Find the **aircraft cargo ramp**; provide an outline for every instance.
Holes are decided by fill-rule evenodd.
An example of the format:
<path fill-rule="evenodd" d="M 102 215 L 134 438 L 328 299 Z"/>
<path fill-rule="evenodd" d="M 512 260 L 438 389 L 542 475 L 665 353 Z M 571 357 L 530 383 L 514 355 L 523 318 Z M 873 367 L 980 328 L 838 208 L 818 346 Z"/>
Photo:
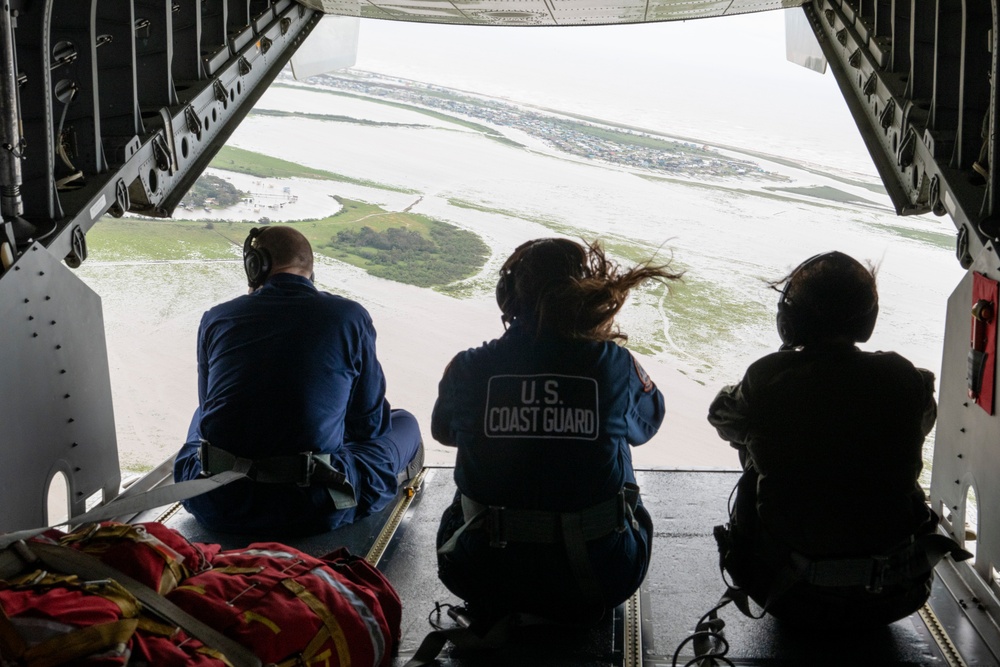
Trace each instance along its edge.
<path fill-rule="evenodd" d="M 553 667 L 626 666 L 662 667 L 672 664 L 674 651 L 724 592 L 712 528 L 726 520 L 726 501 L 740 474 L 735 471 L 646 470 L 636 472 L 645 504 L 654 519 L 655 533 L 652 566 L 639 594 L 618 608 L 596 628 L 588 630 L 542 627 L 514 630 L 505 649 L 479 652 L 461 651 L 448 644 L 439 658 L 441 666 L 482 667 L 540 666 Z M 791 631 L 770 619 L 749 620 L 731 605 L 721 611 L 731 662 L 741 666 L 983 666 L 1000 664 L 997 630 L 973 595 L 965 590 L 949 558 L 938 566 L 932 599 L 923 610 L 880 631 L 867 634 L 832 632 L 805 635 Z M 459 604 L 436 578 L 435 538 L 441 514 L 454 497 L 453 468 L 426 468 L 416 480 L 416 492 L 401 492 L 396 504 L 352 526 L 315 537 L 287 541 L 293 546 L 318 556 L 343 546 L 377 564 L 392 582 L 403 600 L 403 640 L 394 667 L 403 666 L 432 629 L 427 619 L 434 615 L 435 602 Z M 195 541 L 220 542 L 225 548 L 236 548 L 268 537 L 224 535 L 206 531 L 181 509 L 161 519 Z M 694 657 L 690 642 L 683 648 L 676 664 L 684 665 Z M 441 625 L 448 627 L 455 623 L 442 611 Z M 724 663 L 701 662 L 701 667 Z"/>

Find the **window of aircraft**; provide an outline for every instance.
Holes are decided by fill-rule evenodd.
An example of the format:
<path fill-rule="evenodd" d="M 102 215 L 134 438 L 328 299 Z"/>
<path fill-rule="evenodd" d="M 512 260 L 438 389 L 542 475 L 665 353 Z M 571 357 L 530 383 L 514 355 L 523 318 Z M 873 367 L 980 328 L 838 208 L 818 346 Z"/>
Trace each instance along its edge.
<path fill-rule="evenodd" d="M 66 475 L 60 471 L 54 474 L 49 483 L 47 498 L 47 506 L 46 525 L 58 525 L 65 521 L 69 516 L 69 494 L 68 481 Z"/>
<path fill-rule="evenodd" d="M 970 486 L 966 494 L 964 511 L 965 519 L 965 529 L 964 548 L 975 555 L 976 553 L 976 546 L 980 529 L 979 520 L 978 504 L 976 500 L 976 493 L 974 488 Z"/>
<path fill-rule="evenodd" d="M 736 455 L 704 421 L 708 403 L 722 385 L 739 380 L 747 364 L 780 345 L 773 321 L 777 294 L 767 286 L 812 254 L 837 249 L 878 265 L 882 315 L 867 349 L 895 350 L 938 374 L 945 302 L 963 272 L 954 259 L 954 229 L 947 217 L 896 217 L 833 79 L 786 62 L 780 11 L 704 22 L 534 30 L 363 22 L 356 66 L 300 82 L 287 71 L 270 87 L 169 220 L 105 219 L 88 233 L 90 256 L 79 272 L 103 298 L 121 460 L 126 473 L 147 470 L 178 449 L 197 401 L 195 339 L 200 316 L 209 306 L 247 291 L 239 254 L 251 225 L 290 224 L 305 232 L 315 246 L 317 285 L 363 302 L 374 319 L 391 404 L 413 410 L 424 428 L 429 464 L 451 464 L 454 453 L 430 441 L 429 423 L 440 375 L 453 354 L 503 334 L 494 294 L 497 269 L 512 250 L 526 239 L 547 236 L 599 239 L 619 263 L 668 262 L 685 272 L 684 282 L 636 291 L 618 320 L 630 346 L 667 397 L 668 417 L 658 437 L 633 453 L 637 467 L 737 467 Z"/>

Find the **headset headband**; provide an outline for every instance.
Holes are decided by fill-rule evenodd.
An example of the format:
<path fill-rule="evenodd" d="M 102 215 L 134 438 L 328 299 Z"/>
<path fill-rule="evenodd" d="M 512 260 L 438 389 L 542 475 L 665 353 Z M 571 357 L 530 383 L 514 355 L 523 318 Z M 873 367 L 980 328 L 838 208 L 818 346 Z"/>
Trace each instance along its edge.
<path fill-rule="evenodd" d="M 858 266 L 864 269 L 855 259 L 839 251 L 832 251 L 814 255 L 803 262 L 792 271 L 784 285 L 779 298 L 776 322 L 783 349 L 794 348 L 822 338 L 834 327 L 836 332 L 849 336 L 855 342 L 866 342 L 872 334 L 879 311 L 877 293 L 872 305 L 866 310 L 854 314 L 840 322 L 823 321 L 827 319 L 819 309 L 798 304 L 788 298 L 790 287 L 803 270 L 822 261 L 834 261 L 843 266 Z"/>

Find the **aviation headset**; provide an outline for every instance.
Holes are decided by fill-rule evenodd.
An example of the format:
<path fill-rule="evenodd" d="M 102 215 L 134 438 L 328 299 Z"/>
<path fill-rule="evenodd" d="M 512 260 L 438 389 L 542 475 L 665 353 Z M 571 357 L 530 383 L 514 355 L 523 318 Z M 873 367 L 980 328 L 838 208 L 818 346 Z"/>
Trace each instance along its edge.
<path fill-rule="evenodd" d="M 850 314 L 844 319 L 824 313 L 820 307 L 797 304 L 789 298 L 789 288 L 803 270 L 821 262 L 830 262 L 835 264 L 831 277 L 826 280 L 837 280 L 849 272 L 859 269 L 868 272 L 859 262 L 839 250 L 815 255 L 801 263 L 791 274 L 785 282 L 779 298 L 776 322 L 778 332 L 783 344 L 781 349 L 791 349 L 822 338 L 832 330 L 848 336 L 855 342 L 865 342 L 871 337 L 879 311 L 877 293 L 872 305 L 863 311 Z"/>
<path fill-rule="evenodd" d="M 522 307 L 518 300 L 517 287 L 519 268 L 524 262 L 541 250 L 548 249 L 552 251 L 544 259 L 544 263 L 557 271 L 562 263 L 568 267 L 570 262 L 578 263 L 578 257 L 571 257 L 568 252 L 560 253 L 565 244 L 574 242 L 561 239 L 544 238 L 529 241 L 518 247 L 506 261 L 500 271 L 500 276 L 496 288 L 496 300 L 502 314 L 501 319 L 505 325 L 509 325 L 515 318 L 524 315 L 520 311 Z M 567 277 L 573 273 L 566 273 Z"/>
<path fill-rule="evenodd" d="M 254 227 L 250 231 L 244 243 L 243 252 L 243 262 L 248 281 L 248 286 L 252 289 L 257 289 L 265 282 L 272 268 L 272 262 L 270 254 L 266 249 L 254 244 L 254 239 L 260 237 L 266 230 L 259 227 Z"/>

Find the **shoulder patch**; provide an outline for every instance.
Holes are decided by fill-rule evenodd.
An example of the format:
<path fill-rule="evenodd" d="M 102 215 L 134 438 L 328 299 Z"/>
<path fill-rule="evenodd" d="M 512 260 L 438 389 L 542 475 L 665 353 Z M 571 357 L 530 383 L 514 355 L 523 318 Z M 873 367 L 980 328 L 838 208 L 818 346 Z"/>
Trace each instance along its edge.
<path fill-rule="evenodd" d="M 636 358 L 633 356 L 632 358 L 636 374 L 643 385 L 643 391 L 647 393 L 651 391 L 655 388 L 655 385 L 650 377 L 642 367 Z"/>

